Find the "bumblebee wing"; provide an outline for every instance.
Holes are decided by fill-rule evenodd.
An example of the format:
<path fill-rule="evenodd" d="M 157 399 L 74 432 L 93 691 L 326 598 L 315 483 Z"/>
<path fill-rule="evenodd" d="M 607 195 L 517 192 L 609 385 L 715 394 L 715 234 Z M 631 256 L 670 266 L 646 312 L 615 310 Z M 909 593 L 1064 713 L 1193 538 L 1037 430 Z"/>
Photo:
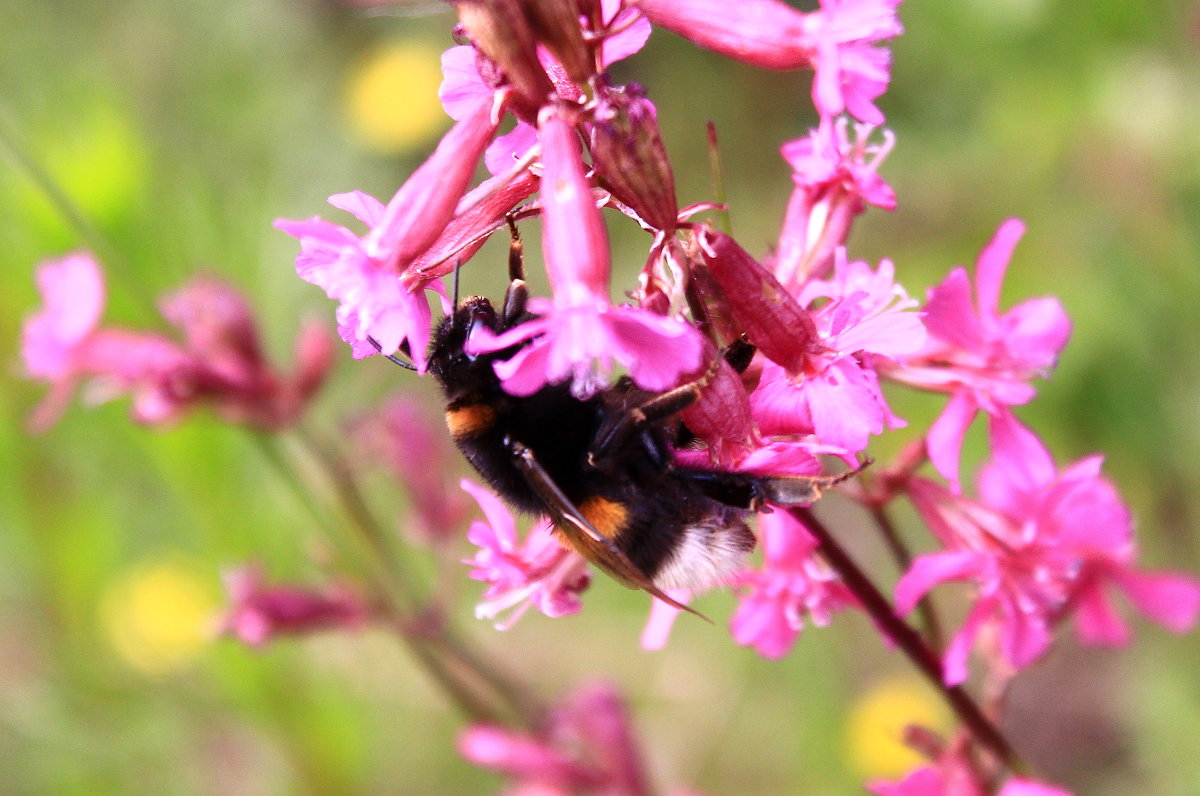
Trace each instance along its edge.
<path fill-rule="evenodd" d="M 613 541 L 602 534 L 584 517 L 578 508 L 563 492 L 541 465 L 531 450 L 520 442 L 509 440 L 508 445 L 516 465 L 532 488 L 543 501 L 557 526 L 587 558 L 603 568 L 624 584 L 644 591 L 673 607 L 693 614 L 711 622 L 707 617 L 669 596 L 652 582 Z"/>

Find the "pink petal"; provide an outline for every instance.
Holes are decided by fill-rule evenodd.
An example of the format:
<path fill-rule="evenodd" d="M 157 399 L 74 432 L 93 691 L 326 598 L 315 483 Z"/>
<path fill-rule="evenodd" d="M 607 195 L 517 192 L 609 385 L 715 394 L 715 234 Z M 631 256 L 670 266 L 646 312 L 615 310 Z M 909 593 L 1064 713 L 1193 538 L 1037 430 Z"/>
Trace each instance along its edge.
<path fill-rule="evenodd" d="M 1013 218 L 1002 223 L 990 242 L 985 246 L 976 262 L 976 288 L 979 305 L 979 314 L 985 325 L 990 325 L 998 319 L 1000 293 L 1005 273 L 1016 246 L 1025 233 L 1025 225 L 1021 220 Z"/>
<path fill-rule="evenodd" d="M 926 438 L 926 442 L 929 458 L 937 472 L 947 479 L 952 490 L 956 493 L 962 491 L 959 479 L 959 463 L 961 448 L 966 431 L 980 408 L 971 393 L 963 392 L 954 392 L 946 406 L 930 428 Z"/>
<path fill-rule="evenodd" d="M 900 579 L 895 587 L 894 596 L 897 611 L 903 615 L 910 613 L 924 596 L 936 586 L 949 581 L 963 580 L 974 577 L 983 571 L 986 566 L 986 555 L 972 551 L 952 551 L 948 552 L 926 554 L 918 557 L 909 569 Z"/>
<path fill-rule="evenodd" d="M 1114 578 L 1127 597 L 1139 611 L 1155 622 L 1176 633 L 1187 633 L 1195 626 L 1200 613 L 1200 582 L 1192 576 L 1172 573 L 1146 573 L 1126 569 Z"/>

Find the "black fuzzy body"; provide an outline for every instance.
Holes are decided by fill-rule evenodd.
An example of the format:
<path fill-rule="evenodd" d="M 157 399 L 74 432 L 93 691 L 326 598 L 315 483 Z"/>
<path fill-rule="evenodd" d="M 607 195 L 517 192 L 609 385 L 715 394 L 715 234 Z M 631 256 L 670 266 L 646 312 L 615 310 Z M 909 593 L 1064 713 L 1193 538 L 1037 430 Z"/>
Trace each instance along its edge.
<path fill-rule="evenodd" d="M 549 385 L 526 397 L 505 393 L 493 369 L 494 362 L 512 357 L 525 343 L 498 352 L 471 357 L 462 350 L 473 325 L 482 324 L 495 333 L 503 331 L 498 315 L 485 298 L 470 298 L 439 324 L 430 348 L 429 368 L 445 392 L 447 421 L 457 447 L 485 481 L 514 508 L 532 514 L 552 514 L 565 541 L 583 552 L 513 458 L 514 442 L 528 449 L 555 485 L 602 535 L 612 541 L 647 580 L 666 588 L 682 584 L 706 588 L 727 579 L 727 570 L 754 547 L 754 538 L 742 519 L 746 511 L 711 498 L 712 485 L 674 467 L 670 443 L 678 434 L 679 421 L 674 417 L 639 425 L 635 433 L 619 435 L 599 451 L 598 441 L 653 396 L 624 379 L 613 387 L 583 399 L 571 395 L 568 384 Z M 691 561 L 692 557 L 715 555 L 729 558 L 729 562 Z"/>

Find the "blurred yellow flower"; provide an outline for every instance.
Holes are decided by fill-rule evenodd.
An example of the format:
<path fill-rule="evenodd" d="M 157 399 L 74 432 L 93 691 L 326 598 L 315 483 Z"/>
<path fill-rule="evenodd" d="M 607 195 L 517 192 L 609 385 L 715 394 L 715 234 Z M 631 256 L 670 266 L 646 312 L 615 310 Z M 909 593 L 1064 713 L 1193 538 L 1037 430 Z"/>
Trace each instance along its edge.
<path fill-rule="evenodd" d="M 437 93 L 441 79 L 439 50 L 420 41 L 385 45 L 372 53 L 351 76 L 348 88 L 347 110 L 350 123 L 356 135 L 368 146 L 383 153 L 399 153 L 421 145 L 450 123 L 442 108 Z"/>
<path fill-rule="evenodd" d="M 952 717 L 937 693 L 923 681 L 912 675 L 890 677 L 876 684 L 859 698 L 851 709 L 845 729 L 846 752 L 849 762 L 863 778 L 897 778 L 921 764 L 923 757 L 903 743 L 905 726 L 917 725 L 944 732 L 953 726 Z"/>
<path fill-rule="evenodd" d="M 104 595 L 101 606 L 103 625 L 116 651 L 135 669 L 150 675 L 164 674 L 180 667 L 195 657 L 213 636 L 218 605 L 214 593 L 196 568 L 178 560 L 169 559 L 143 563 L 119 575 Z"/>

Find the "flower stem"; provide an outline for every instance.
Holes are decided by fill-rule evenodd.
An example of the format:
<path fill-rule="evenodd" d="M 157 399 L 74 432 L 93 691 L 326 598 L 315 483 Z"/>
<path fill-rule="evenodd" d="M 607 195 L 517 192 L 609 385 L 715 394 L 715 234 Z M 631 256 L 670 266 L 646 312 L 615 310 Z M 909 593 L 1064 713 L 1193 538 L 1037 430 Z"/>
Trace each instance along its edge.
<path fill-rule="evenodd" d="M 787 510 L 810 531 L 819 542 L 821 552 L 830 565 L 838 572 L 846 586 L 852 591 L 877 625 L 905 654 L 921 673 L 937 687 L 953 710 L 979 743 L 990 751 L 999 761 L 1012 770 L 1023 773 L 1027 768 L 1002 734 L 961 686 L 946 686 L 941 661 L 916 631 L 897 615 L 888 600 L 808 508 L 794 508 Z"/>
<path fill-rule="evenodd" d="M 311 435 L 300 434 L 300 440 L 328 478 L 350 521 L 357 542 L 354 557 L 382 597 L 389 626 L 394 629 L 402 642 L 453 703 L 466 715 L 474 719 L 503 724 L 506 717 L 527 728 L 537 727 L 544 711 L 530 693 L 514 679 L 501 673 L 499 667 L 473 650 L 440 620 L 429 621 L 429 611 L 422 611 L 399 562 L 386 540 L 386 535 L 367 505 L 348 467 Z M 256 436 L 264 453 L 305 507 L 332 540 L 339 541 L 338 526 L 321 511 L 312 494 L 269 437 Z"/>

